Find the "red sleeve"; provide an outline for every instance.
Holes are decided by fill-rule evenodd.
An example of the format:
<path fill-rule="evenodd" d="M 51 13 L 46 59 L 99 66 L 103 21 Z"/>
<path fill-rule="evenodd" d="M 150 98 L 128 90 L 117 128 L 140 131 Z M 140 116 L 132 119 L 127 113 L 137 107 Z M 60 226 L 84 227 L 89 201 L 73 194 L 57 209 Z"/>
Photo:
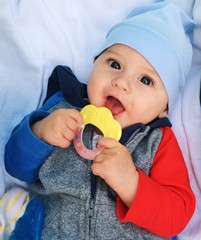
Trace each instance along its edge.
<path fill-rule="evenodd" d="M 139 183 L 137 193 L 131 207 L 128 209 L 118 196 L 117 199 L 117 213 L 118 219 L 122 222 L 131 222 L 138 226 L 146 229 L 155 234 L 166 237 L 171 237 L 177 235 L 182 231 L 190 219 L 195 209 L 195 198 L 190 186 L 187 170 L 178 144 L 173 132 L 169 127 L 162 128 L 163 133 L 163 137 L 155 156 L 149 176 L 145 175 L 139 168 Z"/>

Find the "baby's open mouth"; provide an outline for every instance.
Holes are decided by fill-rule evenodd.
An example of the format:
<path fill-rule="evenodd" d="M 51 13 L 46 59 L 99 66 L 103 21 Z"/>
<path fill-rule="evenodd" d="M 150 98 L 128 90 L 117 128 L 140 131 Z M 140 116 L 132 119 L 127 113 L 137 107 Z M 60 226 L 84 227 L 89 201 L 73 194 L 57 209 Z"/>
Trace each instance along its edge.
<path fill-rule="evenodd" d="M 106 104 L 105 102 L 105 107 L 106 107 L 112 112 L 113 116 L 117 115 L 125 110 L 125 109 L 121 102 L 117 99 L 111 96 L 110 95 L 107 99 Z"/>

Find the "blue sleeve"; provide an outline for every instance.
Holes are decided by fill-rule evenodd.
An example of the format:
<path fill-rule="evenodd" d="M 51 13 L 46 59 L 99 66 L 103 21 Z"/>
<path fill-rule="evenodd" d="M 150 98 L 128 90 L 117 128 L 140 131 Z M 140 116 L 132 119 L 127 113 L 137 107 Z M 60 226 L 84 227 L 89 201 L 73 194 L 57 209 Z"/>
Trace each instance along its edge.
<path fill-rule="evenodd" d="M 33 182 L 39 179 L 39 175 L 38 177 L 40 167 L 41 167 L 45 160 L 48 156 L 56 147 L 45 143 L 35 136 L 32 132 L 30 127 L 33 123 L 43 119 L 49 115 L 48 109 L 50 108 L 60 101 L 64 101 L 64 97 L 61 91 L 59 91 L 53 96 L 49 99 L 47 101 L 40 109 L 33 112 L 26 116 L 13 131 L 8 142 L 5 147 L 5 167 L 7 172 L 12 176 L 23 181 L 28 182 Z"/>
<path fill-rule="evenodd" d="M 35 182 L 38 178 L 38 173 L 41 166 L 44 162 L 48 155 L 56 148 L 42 141 L 33 134 L 30 126 L 31 124 L 40 120 L 47 116 L 49 114 L 47 111 L 39 110 L 33 112 L 24 118 L 18 126 L 14 129 L 10 138 L 5 148 L 5 167 L 8 173 L 14 177 L 26 182 Z"/>

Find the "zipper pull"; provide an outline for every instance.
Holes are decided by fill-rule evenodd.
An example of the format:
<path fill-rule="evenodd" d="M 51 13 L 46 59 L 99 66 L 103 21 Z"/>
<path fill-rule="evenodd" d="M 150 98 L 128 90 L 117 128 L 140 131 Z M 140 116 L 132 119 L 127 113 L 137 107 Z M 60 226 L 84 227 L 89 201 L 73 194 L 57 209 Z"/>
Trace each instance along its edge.
<path fill-rule="evenodd" d="M 91 218 L 93 215 L 94 204 L 94 200 L 92 199 L 90 199 L 90 201 L 88 213 L 89 218 Z"/>
<path fill-rule="evenodd" d="M 93 223 L 91 223 L 93 215 L 94 207 L 94 199 L 91 198 L 90 200 L 88 213 L 89 225 L 89 237 L 91 234 L 91 224 Z"/>

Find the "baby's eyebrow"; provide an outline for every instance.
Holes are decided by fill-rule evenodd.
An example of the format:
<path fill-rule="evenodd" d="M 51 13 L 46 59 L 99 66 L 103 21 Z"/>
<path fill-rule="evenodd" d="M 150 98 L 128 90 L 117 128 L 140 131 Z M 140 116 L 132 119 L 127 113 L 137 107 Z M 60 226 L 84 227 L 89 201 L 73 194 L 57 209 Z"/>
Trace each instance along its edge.
<path fill-rule="evenodd" d="M 110 48 L 108 48 L 105 52 L 105 54 L 111 54 L 116 55 L 120 57 L 121 57 L 121 54 L 114 50 Z"/>
<path fill-rule="evenodd" d="M 155 69 L 151 66 L 144 66 L 144 70 L 153 76 L 154 76 L 157 77 L 155 76 L 159 77 L 159 76 Z"/>

